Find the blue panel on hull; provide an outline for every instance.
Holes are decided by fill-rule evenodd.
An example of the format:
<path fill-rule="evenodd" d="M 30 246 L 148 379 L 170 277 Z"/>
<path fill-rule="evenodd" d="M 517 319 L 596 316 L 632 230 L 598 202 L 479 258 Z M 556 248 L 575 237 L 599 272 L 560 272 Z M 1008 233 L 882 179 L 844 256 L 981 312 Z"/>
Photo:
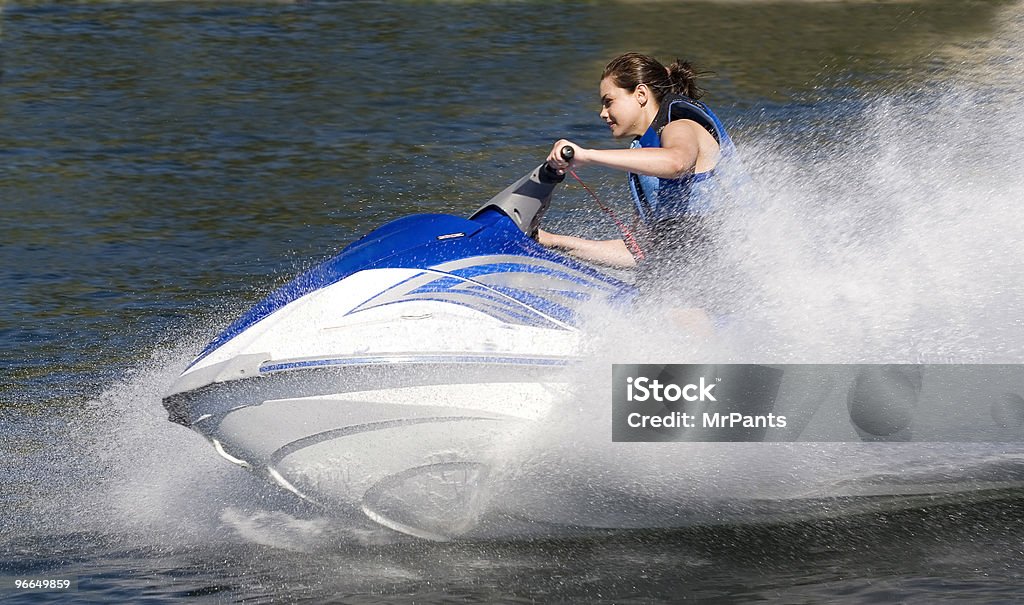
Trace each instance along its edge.
<path fill-rule="evenodd" d="M 523 263 L 507 263 L 501 268 L 484 260 L 479 267 L 472 264 L 450 271 L 463 279 L 498 272 L 523 272 L 549 275 L 558 279 L 592 288 L 612 300 L 631 300 L 634 290 L 627 284 L 604 275 L 583 264 L 547 250 L 521 232 L 513 222 L 497 210 L 484 211 L 474 220 L 449 215 L 431 214 L 412 215 L 390 222 L 344 248 L 339 254 L 288 283 L 254 306 L 206 346 L 194 364 L 259 321 L 281 308 L 307 294 L 335 283 L 362 270 L 378 268 L 430 268 L 438 265 L 480 256 L 508 255 L 525 257 Z M 572 321 L 573 317 L 562 305 L 535 293 L 504 286 L 493 289 L 534 309 L 541 315 L 549 315 L 561 321 Z M 564 272 L 535 264 L 537 260 L 555 263 L 565 268 Z M 380 293 L 370 293 L 371 299 Z"/>

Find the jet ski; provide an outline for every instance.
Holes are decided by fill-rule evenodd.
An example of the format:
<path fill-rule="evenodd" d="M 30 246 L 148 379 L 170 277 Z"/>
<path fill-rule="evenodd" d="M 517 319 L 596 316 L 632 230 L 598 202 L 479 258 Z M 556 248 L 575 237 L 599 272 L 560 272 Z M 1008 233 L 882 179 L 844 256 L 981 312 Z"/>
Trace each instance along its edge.
<path fill-rule="evenodd" d="M 491 533 L 550 531 L 550 527 L 589 528 L 657 527 L 784 520 L 962 499 L 1019 494 L 1024 482 L 1024 451 L 969 442 L 936 449 L 941 433 L 918 433 L 933 447 L 911 442 L 907 428 L 920 398 L 939 388 L 954 409 L 960 404 L 947 388 L 971 381 L 1002 385 L 1003 441 L 1019 439 L 1017 424 L 1024 424 L 1021 374 L 1014 366 L 984 378 L 902 365 L 822 372 L 802 366 L 779 366 L 753 405 L 791 418 L 790 424 L 743 439 L 763 443 L 687 443 L 668 448 L 648 443 L 610 443 L 603 391 L 597 393 L 597 442 L 568 439 L 552 427 L 580 401 L 577 367 L 583 354 L 585 312 L 589 307 L 629 309 L 638 296 L 633 285 L 539 245 L 533 238 L 563 176 L 542 163 L 467 217 L 419 213 L 383 225 L 269 295 L 213 339 L 172 385 L 163 402 L 171 420 L 203 435 L 221 456 L 262 476 L 327 514 L 366 520 L 408 535 L 437 540 Z M 960 428 L 976 418 L 968 413 Z"/>
<path fill-rule="evenodd" d="M 541 246 L 533 238 L 562 175 L 543 164 L 505 189 L 467 218 L 438 214 L 419 214 L 401 218 L 376 229 L 269 295 L 213 339 L 173 384 L 163 403 L 173 421 L 203 434 L 223 458 L 263 474 L 293 494 L 325 508 L 361 510 L 375 520 L 405 533 L 421 533 L 366 504 L 408 473 L 465 475 L 479 471 L 479 452 L 508 433 L 507 425 L 542 418 L 565 391 L 564 369 L 575 361 L 580 347 L 579 310 L 588 305 L 627 306 L 637 293 L 631 285 Z"/>

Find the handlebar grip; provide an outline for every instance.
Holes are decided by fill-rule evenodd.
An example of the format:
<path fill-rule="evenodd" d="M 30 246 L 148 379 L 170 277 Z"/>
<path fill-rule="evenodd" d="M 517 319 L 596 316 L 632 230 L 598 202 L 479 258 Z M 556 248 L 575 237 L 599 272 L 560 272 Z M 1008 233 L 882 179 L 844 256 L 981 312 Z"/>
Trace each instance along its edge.
<path fill-rule="evenodd" d="M 565 171 L 553 169 L 546 161 L 540 168 L 539 177 L 542 182 L 547 183 L 559 183 L 563 181 L 565 177 Z M 566 145 L 560 149 L 560 154 L 565 162 L 571 162 L 575 154 L 573 147 Z"/>

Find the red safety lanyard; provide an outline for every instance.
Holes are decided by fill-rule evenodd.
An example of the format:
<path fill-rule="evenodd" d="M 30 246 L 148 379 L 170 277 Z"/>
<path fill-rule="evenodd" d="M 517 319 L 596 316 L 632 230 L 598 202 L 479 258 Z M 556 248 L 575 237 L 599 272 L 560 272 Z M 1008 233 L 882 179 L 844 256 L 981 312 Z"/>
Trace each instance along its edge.
<path fill-rule="evenodd" d="M 631 230 L 623 223 L 618 218 L 612 209 L 601 202 L 597 195 L 583 182 L 574 170 L 570 169 L 569 172 L 572 176 L 590 195 L 600 209 L 612 219 L 622 234 L 624 242 L 628 249 L 637 261 L 643 261 L 645 256 Z"/>

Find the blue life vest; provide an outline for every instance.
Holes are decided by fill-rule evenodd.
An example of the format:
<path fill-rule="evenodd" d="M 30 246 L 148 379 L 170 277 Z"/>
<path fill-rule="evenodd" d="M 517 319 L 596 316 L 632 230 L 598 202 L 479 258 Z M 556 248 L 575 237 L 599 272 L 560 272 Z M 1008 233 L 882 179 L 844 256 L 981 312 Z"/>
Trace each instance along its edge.
<path fill-rule="evenodd" d="M 714 209 L 715 169 L 705 172 L 688 174 L 679 178 L 669 179 L 629 173 L 628 179 L 636 210 L 641 221 L 648 226 L 670 219 L 675 219 L 688 215 L 703 215 Z M 690 119 L 704 127 L 718 142 L 721 154 L 716 169 L 724 161 L 735 154 L 735 148 L 721 121 L 704 103 L 682 96 L 673 94 L 662 99 L 658 115 L 644 134 L 632 142 L 631 147 L 661 148 L 661 131 L 669 122 L 680 119 Z"/>

